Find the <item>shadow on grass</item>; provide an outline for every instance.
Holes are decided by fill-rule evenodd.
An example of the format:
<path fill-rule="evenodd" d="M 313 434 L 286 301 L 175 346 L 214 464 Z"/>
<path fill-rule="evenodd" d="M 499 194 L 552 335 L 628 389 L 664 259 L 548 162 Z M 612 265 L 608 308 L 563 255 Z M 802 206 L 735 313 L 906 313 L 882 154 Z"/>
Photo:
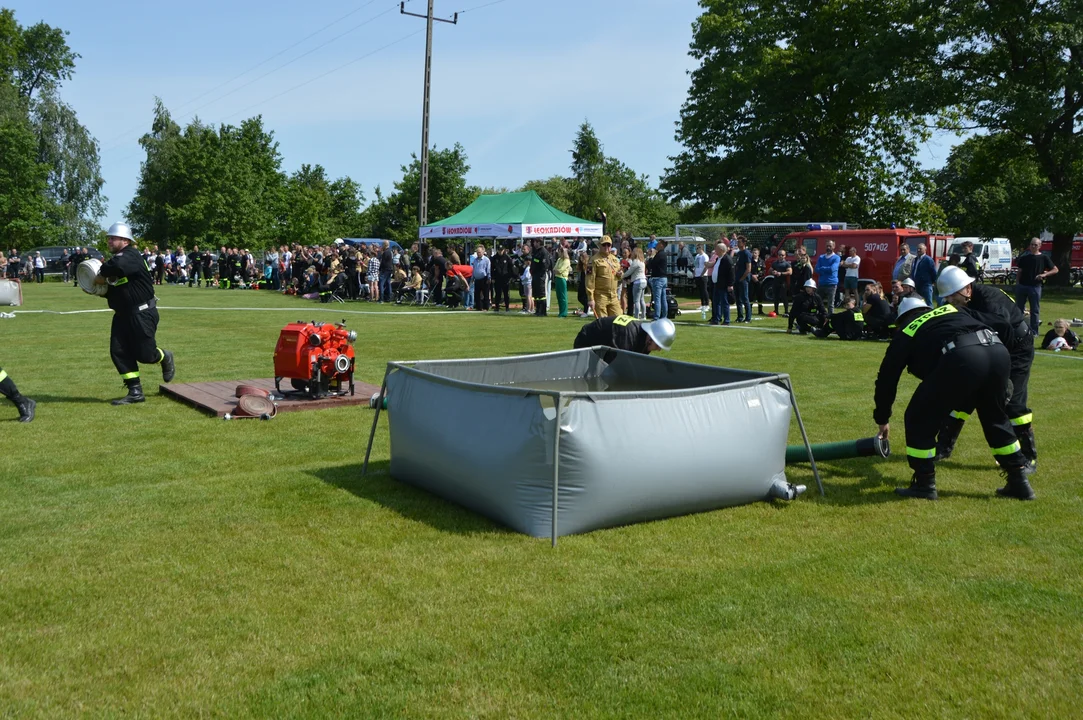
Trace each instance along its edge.
<path fill-rule="evenodd" d="M 33 394 L 31 398 L 40 403 L 53 404 L 101 404 L 110 402 L 110 399 L 99 397 L 85 397 L 69 396 L 51 395 Z M 117 397 L 124 395 L 123 391 L 118 391 Z"/>
<path fill-rule="evenodd" d="M 376 503 L 408 519 L 423 523 L 437 530 L 449 533 L 465 535 L 497 535 L 512 534 L 510 530 L 494 523 L 488 519 L 424 491 L 394 480 L 390 477 L 388 461 L 370 462 L 367 476 L 362 476 L 362 463 L 336 467 L 322 468 L 308 473 L 325 483 Z"/>
<path fill-rule="evenodd" d="M 885 476 L 877 466 L 877 461 L 856 459 L 828 464 L 819 464 L 818 468 L 824 484 L 825 496 L 817 499 L 829 505 L 842 506 L 862 505 L 901 501 L 906 499 L 895 494 L 893 489 L 899 485 L 897 478 Z M 856 484 L 836 484 L 831 481 L 844 478 L 858 479 Z"/>

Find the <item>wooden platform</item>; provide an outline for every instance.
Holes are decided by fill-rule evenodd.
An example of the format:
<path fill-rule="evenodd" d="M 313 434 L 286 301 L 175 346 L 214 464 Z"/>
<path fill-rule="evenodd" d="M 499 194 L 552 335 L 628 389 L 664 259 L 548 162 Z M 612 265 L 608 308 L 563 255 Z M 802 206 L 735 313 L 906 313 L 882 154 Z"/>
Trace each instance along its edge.
<path fill-rule="evenodd" d="M 160 384 L 159 389 L 162 394 L 218 417 L 234 412 L 237 404 L 235 393 L 237 385 L 250 385 L 274 392 L 274 379 L 269 379 L 246 380 L 177 384 Z M 379 392 L 380 387 L 355 381 L 355 394 L 338 397 L 321 398 L 317 400 L 288 395 L 283 399 L 277 401 L 279 412 L 290 412 L 360 405 L 368 405 L 371 396 Z M 282 382 L 283 391 L 292 390 L 287 379 Z"/>

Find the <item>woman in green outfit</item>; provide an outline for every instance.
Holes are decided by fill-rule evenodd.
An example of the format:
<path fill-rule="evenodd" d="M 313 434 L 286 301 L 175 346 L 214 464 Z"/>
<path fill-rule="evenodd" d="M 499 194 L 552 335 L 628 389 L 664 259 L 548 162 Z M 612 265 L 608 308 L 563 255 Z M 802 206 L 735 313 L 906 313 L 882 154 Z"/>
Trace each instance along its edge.
<path fill-rule="evenodd" d="M 558 257 L 554 269 L 555 286 L 558 304 L 558 317 L 568 317 L 568 307 L 567 284 L 571 268 L 571 264 L 568 250 L 565 246 L 558 249 Z"/>

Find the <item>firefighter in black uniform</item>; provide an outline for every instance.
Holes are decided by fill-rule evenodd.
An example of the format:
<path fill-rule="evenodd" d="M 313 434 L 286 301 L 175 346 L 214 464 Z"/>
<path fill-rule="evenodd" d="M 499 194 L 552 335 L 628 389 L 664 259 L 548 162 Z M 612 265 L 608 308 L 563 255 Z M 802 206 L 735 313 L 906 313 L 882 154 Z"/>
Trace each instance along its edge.
<path fill-rule="evenodd" d="M 536 316 L 545 316 L 547 312 L 547 301 L 546 288 L 547 276 L 552 266 L 549 254 L 545 248 L 543 239 L 537 238 L 534 242 L 534 249 L 531 255 L 530 263 L 531 275 L 531 290 L 534 301 Z"/>
<path fill-rule="evenodd" d="M 0 366 L 0 392 L 14 404 L 19 411 L 20 415 L 18 421 L 25 423 L 31 422 L 35 416 L 36 401 L 21 395 L 15 384 L 10 378 L 4 369 Z"/>
<path fill-rule="evenodd" d="M 949 266 L 944 269 L 937 282 L 938 292 L 944 300 L 960 309 L 966 308 L 968 312 L 996 332 L 1003 344 L 1008 348 L 1011 358 L 1010 379 L 1012 383 L 1012 393 L 1006 408 L 1009 419 L 1027 462 L 1026 469 L 1028 475 L 1033 473 L 1037 466 L 1036 444 L 1032 425 L 1033 413 L 1027 405 L 1029 379 L 1035 351 L 1028 322 L 1012 298 L 998 288 L 988 285 L 978 284 L 961 268 Z M 950 458 L 965 421 L 974 407 L 955 407 L 942 425 L 937 444 L 937 460 Z"/>
<path fill-rule="evenodd" d="M 110 340 L 110 352 L 112 360 L 127 388 L 127 395 L 111 402 L 115 405 L 125 405 L 144 402 L 145 398 L 141 384 L 138 364 L 161 364 L 164 382 L 171 382 L 175 373 L 173 354 L 157 347 L 155 335 L 159 320 L 152 278 L 148 266 L 134 245 L 131 230 L 125 223 L 115 223 L 107 230 L 109 250 L 115 254 L 102 266 L 94 283 L 109 285 L 106 297 L 109 307 L 114 310 Z"/>
<path fill-rule="evenodd" d="M 908 298 L 901 303 L 897 332 L 887 350 L 876 379 L 874 419 L 879 427 L 878 435 L 886 439 L 889 434 L 889 421 L 901 373 L 905 368 L 921 380 L 905 411 L 906 456 L 914 474 L 909 488 L 896 488 L 896 493 L 911 498 L 937 499 L 935 471 L 936 438 L 944 417 L 956 407 L 976 407 L 987 442 L 1007 476 L 1007 486 L 997 489 L 997 494 L 1024 500 L 1033 499 L 1034 495 L 1024 471 L 1025 461 L 1005 411 L 1008 390 L 1009 354 L 997 335 L 968 313 L 949 304 L 932 311 L 919 298 Z"/>
<path fill-rule="evenodd" d="M 675 336 L 675 325 L 671 320 L 664 318 L 650 322 L 641 322 L 628 315 L 619 315 L 600 318 L 581 328 L 574 341 L 573 348 L 578 349 L 599 346 L 615 348 L 644 354 L 648 354 L 659 349 L 666 351 L 670 350 Z"/>
<path fill-rule="evenodd" d="M 510 309 L 510 298 L 509 291 L 510 283 L 514 275 L 514 266 L 511 256 L 507 253 L 507 246 L 502 246 L 499 251 L 492 259 L 492 272 L 494 288 L 493 312 L 498 311 L 502 298 L 505 311 Z"/>
<path fill-rule="evenodd" d="M 817 329 L 813 333 L 816 337 L 826 338 L 833 332 L 837 334 L 841 340 L 852 341 L 863 339 L 865 327 L 864 316 L 852 297 L 848 297 L 843 303 L 840 311 L 832 314 L 824 327 Z"/>
<path fill-rule="evenodd" d="M 794 294 L 791 303 L 787 332 L 792 333 L 795 323 L 800 334 L 805 335 L 811 330 L 815 331 L 824 328 L 828 322 L 827 312 L 823 302 L 817 292 L 817 285 L 815 280 L 810 279 L 805 281 L 801 290 Z"/>
<path fill-rule="evenodd" d="M 188 254 L 188 259 L 191 269 L 189 274 L 188 287 L 196 287 L 200 286 L 202 281 L 203 261 L 203 254 L 200 250 L 198 245 L 194 245 L 192 252 Z"/>

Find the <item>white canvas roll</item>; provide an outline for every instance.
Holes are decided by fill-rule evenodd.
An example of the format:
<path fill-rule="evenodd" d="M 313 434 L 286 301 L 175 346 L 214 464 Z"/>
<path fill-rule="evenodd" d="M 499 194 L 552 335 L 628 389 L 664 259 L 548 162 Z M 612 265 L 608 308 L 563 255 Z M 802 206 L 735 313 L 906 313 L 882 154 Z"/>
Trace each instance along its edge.
<path fill-rule="evenodd" d="M 101 267 L 101 261 L 93 258 L 84 261 L 77 267 L 76 274 L 77 281 L 81 289 L 86 293 L 98 296 L 104 296 L 109 288 L 105 285 L 96 285 L 95 282 Z"/>

